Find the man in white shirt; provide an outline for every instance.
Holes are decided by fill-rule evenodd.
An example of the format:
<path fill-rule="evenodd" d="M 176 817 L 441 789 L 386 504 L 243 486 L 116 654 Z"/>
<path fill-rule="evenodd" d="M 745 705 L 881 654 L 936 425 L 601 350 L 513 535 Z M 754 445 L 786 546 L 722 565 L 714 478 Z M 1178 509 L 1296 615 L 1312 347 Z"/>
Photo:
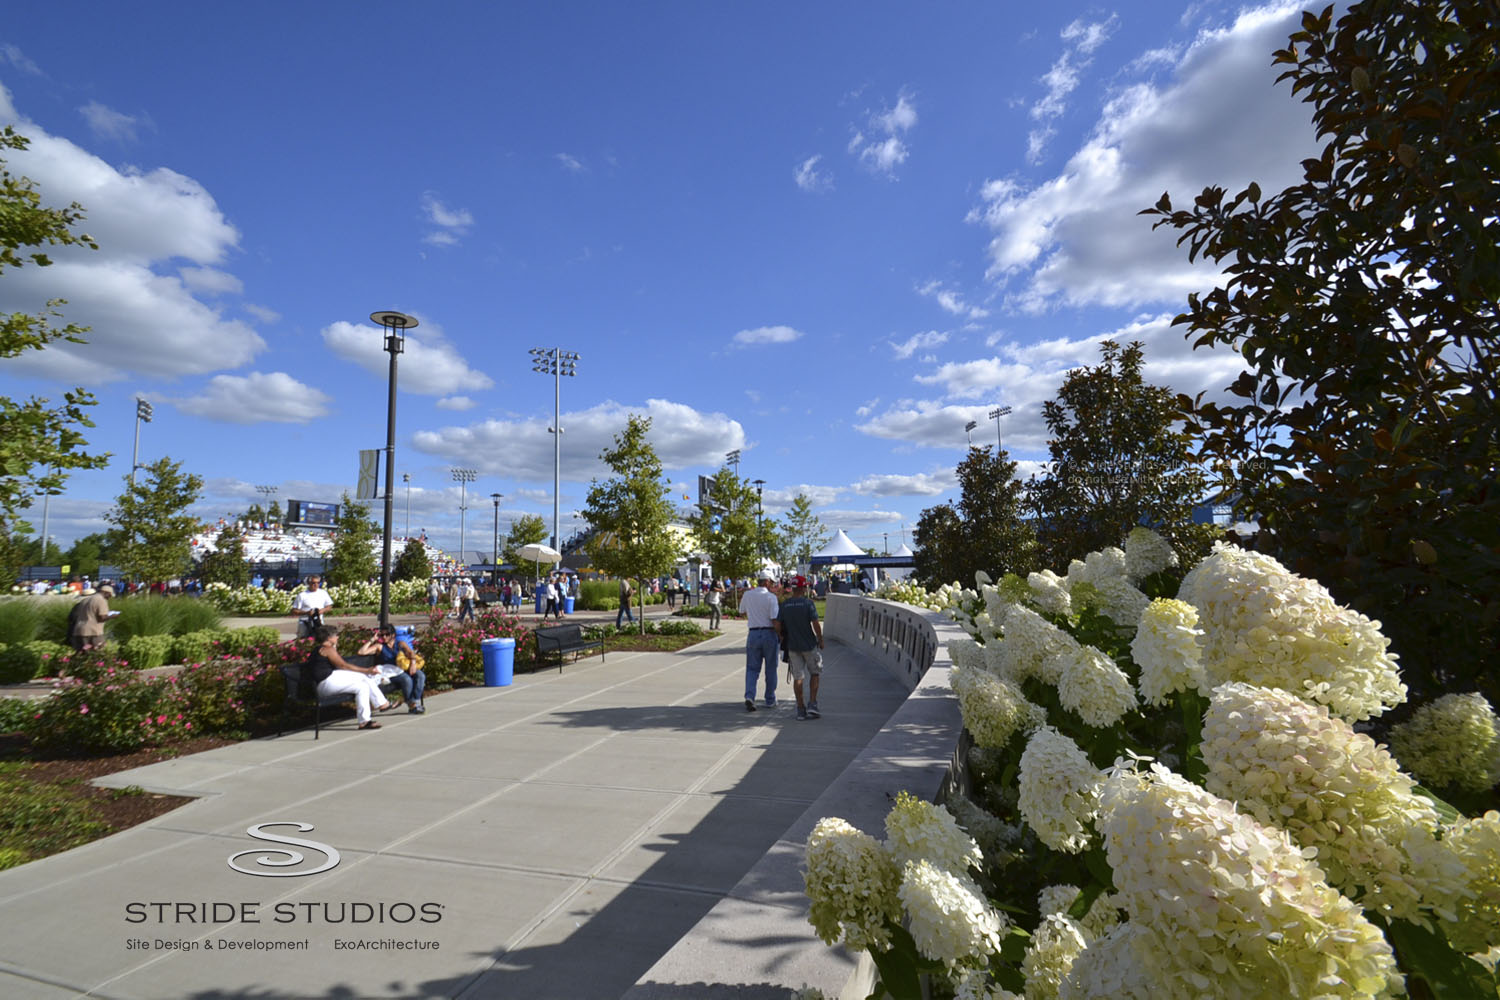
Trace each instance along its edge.
<path fill-rule="evenodd" d="M 762 572 L 757 587 L 746 592 L 740 602 L 740 609 L 745 612 L 749 630 L 747 634 L 745 704 L 746 711 L 756 711 L 755 694 L 759 676 L 763 665 L 765 670 L 765 703 L 768 708 L 774 708 L 778 668 L 778 629 L 779 602 L 777 596 L 769 590 L 770 577 Z"/>
<path fill-rule="evenodd" d="M 322 587 L 320 577 L 315 575 L 308 578 L 305 590 L 295 596 L 292 603 L 292 614 L 300 615 L 298 626 L 298 638 L 306 637 L 313 634 L 314 629 L 322 624 L 322 612 L 333 605 L 331 597 Z"/>

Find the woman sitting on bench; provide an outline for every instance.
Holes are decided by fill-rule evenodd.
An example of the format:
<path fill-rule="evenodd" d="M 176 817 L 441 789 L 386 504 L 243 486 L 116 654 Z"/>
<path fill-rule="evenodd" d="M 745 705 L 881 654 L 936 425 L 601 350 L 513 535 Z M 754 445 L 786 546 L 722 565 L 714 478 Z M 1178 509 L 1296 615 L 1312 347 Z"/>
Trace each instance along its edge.
<path fill-rule="evenodd" d="M 308 661 L 309 676 L 317 685 L 318 697 L 323 698 L 343 694 L 353 695 L 356 703 L 356 712 L 359 729 L 378 729 L 381 725 L 372 719 L 372 706 L 382 712 L 392 707 L 380 689 L 381 670 L 377 667 L 356 665 L 347 662 L 337 651 L 338 628 L 323 624 L 314 633 L 317 646 Z"/>

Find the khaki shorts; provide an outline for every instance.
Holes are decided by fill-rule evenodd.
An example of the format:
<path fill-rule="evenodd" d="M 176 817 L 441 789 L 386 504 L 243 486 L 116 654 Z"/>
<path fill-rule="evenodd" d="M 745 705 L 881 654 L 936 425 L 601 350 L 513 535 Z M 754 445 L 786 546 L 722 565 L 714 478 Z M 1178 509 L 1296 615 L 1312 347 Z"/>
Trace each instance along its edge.
<path fill-rule="evenodd" d="M 789 667 L 794 680 L 799 681 L 805 680 L 808 674 L 821 674 L 821 651 L 815 648 L 808 651 L 787 651 Z"/>

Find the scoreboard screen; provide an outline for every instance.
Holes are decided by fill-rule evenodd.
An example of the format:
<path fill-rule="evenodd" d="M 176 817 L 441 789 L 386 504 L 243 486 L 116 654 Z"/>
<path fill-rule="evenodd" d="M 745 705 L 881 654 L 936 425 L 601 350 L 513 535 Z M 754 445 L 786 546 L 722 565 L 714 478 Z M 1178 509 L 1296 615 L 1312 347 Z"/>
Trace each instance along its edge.
<path fill-rule="evenodd" d="M 289 525 L 295 526 L 319 528 L 335 528 L 339 511 L 339 505 L 335 504 L 288 500 L 287 505 L 287 521 Z"/>

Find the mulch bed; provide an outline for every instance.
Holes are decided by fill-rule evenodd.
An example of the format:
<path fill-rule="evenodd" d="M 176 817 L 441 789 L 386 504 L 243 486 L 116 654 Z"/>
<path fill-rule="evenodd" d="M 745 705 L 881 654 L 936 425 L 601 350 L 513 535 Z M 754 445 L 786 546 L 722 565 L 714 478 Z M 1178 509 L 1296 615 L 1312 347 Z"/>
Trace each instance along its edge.
<path fill-rule="evenodd" d="M 26 776 L 37 784 L 52 784 L 65 787 L 73 798 L 88 803 L 99 820 L 116 832 L 153 819 L 192 801 L 191 797 L 165 795 L 150 793 L 123 795 L 116 789 L 98 788 L 89 783 L 98 777 L 165 760 L 232 744 L 237 741 L 216 737 L 200 737 L 165 748 L 152 748 L 106 757 L 85 757 L 45 756 L 32 750 L 29 739 L 21 733 L 0 735 L 0 760 L 27 762 Z"/>

